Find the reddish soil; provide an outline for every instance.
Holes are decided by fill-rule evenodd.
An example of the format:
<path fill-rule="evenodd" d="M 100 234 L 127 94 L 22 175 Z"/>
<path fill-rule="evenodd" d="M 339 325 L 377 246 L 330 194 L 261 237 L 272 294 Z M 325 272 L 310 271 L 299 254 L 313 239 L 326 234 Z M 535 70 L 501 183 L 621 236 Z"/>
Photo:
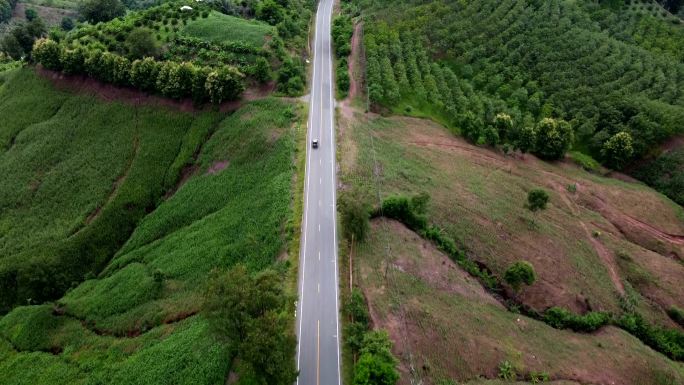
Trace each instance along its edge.
<path fill-rule="evenodd" d="M 211 110 L 214 106 L 208 105 L 200 107 L 195 106 L 191 99 L 176 100 L 149 94 L 129 87 L 120 87 L 110 84 L 101 82 L 90 77 L 78 75 L 66 75 L 60 72 L 48 70 L 38 66 L 37 73 L 52 82 L 55 87 L 71 92 L 86 93 L 105 101 L 116 101 L 132 105 L 144 105 L 163 106 L 186 112 L 195 112 Z M 247 101 L 263 98 L 269 95 L 275 87 L 275 82 L 246 89 L 240 100 L 222 103 L 218 108 L 221 112 L 230 112 L 238 109 Z"/>
<path fill-rule="evenodd" d="M 207 170 L 205 174 L 216 174 L 218 173 L 229 165 L 229 161 L 217 161 L 212 164 Z"/>
<path fill-rule="evenodd" d="M 348 58 L 348 69 L 350 76 L 350 86 L 347 98 L 339 103 L 340 111 L 344 118 L 351 120 L 353 117 L 354 109 L 351 105 L 353 100 L 359 95 L 359 90 L 361 89 L 362 75 L 360 66 L 361 58 L 361 40 L 363 23 L 355 24 L 351 45 L 351 52 Z"/>

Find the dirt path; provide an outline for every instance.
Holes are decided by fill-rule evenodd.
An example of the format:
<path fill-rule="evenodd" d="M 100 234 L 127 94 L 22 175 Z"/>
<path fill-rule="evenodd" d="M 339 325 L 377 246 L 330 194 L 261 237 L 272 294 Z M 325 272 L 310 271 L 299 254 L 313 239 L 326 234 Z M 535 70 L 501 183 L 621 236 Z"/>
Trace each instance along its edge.
<path fill-rule="evenodd" d="M 554 182 L 553 186 L 563 202 L 571 212 L 585 232 L 587 238 L 591 244 L 606 268 L 613 284 L 616 289 L 622 296 L 626 293 L 618 271 L 618 267 L 613 253 L 608 250 L 594 235 L 584 221 L 579 218 L 580 211 L 576 203 L 571 200 L 567 195 L 565 189 L 560 185 Z"/>
<path fill-rule="evenodd" d="M 353 118 L 354 109 L 351 105 L 352 101 L 359 95 L 359 91 L 361 88 L 361 84 L 362 75 L 360 71 L 360 62 L 361 58 L 360 54 L 361 46 L 362 24 L 363 23 L 355 24 L 351 45 L 351 52 L 348 58 L 348 71 L 350 75 L 350 86 L 348 96 L 342 101 L 339 104 L 340 111 L 343 117 L 349 120 Z"/>

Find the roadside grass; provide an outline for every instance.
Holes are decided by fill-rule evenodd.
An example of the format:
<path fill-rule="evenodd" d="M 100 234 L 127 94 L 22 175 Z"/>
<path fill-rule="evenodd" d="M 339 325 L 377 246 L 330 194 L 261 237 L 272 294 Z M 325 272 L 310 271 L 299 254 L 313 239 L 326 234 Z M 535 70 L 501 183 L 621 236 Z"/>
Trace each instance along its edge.
<path fill-rule="evenodd" d="M 295 173 L 295 127 L 302 127 L 302 112 L 295 103 L 272 99 L 253 101 L 221 121 L 218 115 L 201 115 L 182 132 L 177 135 L 173 154 L 160 170 L 191 168 L 194 172 L 177 191 L 140 220 L 129 240 L 101 274 L 78 285 L 54 304 L 18 307 L 0 319 L 0 372 L 7 383 L 132 384 L 195 384 L 224 383 L 233 360 L 231 345 L 215 340 L 200 312 L 207 275 L 215 268 L 227 268 L 239 262 L 247 265 L 253 273 L 272 266 L 284 274 L 289 274 L 288 263 L 277 259 L 294 241 L 288 233 L 287 222 L 293 216 L 293 177 Z M 149 164 L 159 166 L 159 162 L 148 160 Z"/>
<path fill-rule="evenodd" d="M 273 27 L 263 22 L 254 20 L 248 20 L 220 13 L 216 11 L 212 11 L 207 18 L 199 18 L 188 23 L 186 27 L 182 30 L 183 34 L 216 43 L 227 42 L 243 42 L 256 47 L 262 47 L 265 43 L 265 37 L 273 35 L 275 31 Z"/>

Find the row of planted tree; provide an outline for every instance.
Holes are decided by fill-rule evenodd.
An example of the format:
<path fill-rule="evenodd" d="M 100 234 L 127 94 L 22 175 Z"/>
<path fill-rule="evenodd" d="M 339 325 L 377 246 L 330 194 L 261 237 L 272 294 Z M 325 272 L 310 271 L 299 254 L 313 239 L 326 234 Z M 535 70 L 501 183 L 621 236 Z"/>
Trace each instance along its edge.
<path fill-rule="evenodd" d="M 98 50 L 87 50 L 81 47 L 71 49 L 49 39 L 40 39 L 34 44 L 32 56 L 34 60 L 45 68 L 71 75 L 87 75 L 104 82 L 120 86 L 132 87 L 143 91 L 176 99 L 191 98 L 197 104 L 209 102 L 217 104 L 227 101 L 238 99 L 244 90 L 243 75 L 233 67 L 221 66 L 217 68 L 198 66 L 188 62 L 158 61 L 152 58 L 137 59 L 132 61 L 122 56 Z"/>

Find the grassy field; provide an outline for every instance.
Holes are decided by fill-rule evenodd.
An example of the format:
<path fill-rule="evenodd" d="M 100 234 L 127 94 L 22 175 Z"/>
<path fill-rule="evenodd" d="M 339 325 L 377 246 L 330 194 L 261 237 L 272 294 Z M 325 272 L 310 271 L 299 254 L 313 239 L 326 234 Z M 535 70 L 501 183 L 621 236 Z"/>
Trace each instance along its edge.
<path fill-rule="evenodd" d="M 297 105 L 272 99 L 252 102 L 228 117 L 212 113 L 182 114 L 144 107 L 135 108 L 53 90 L 28 69 L 15 72 L 1 90 L 0 106 L 23 112 L 30 105 L 54 105 L 51 109 L 15 117 L 7 127 L 0 164 L 14 183 L 2 184 L 4 199 L 14 198 L 3 205 L 3 220 L 13 220 L 2 229 L 18 232 L 3 236 L 3 250 L 30 250 L 32 245 L 47 246 L 85 234 L 119 204 L 135 213 L 135 197 L 143 196 L 150 199 L 131 226 L 105 270 L 73 288 L 53 304 L 18 307 L 0 319 L 0 382 L 8 384 L 62 383 L 67 384 L 223 384 L 232 362 L 230 344 L 215 341 L 200 311 L 207 276 L 213 268 L 226 268 L 242 262 L 253 272 L 272 266 L 287 275 L 289 262 L 282 258 L 290 240 L 286 225 L 292 215 L 292 180 L 294 174 L 295 128 L 299 129 L 301 113 Z M 41 178 L 37 190 L 48 189 L 45 196 L 30 191 L 37 174 Z M 92 212 L 104 206 L 91 222 Z M 12 257 L 13 262 L 22 264 L 22 259 Z M 183 184 L 175 186 L 182 173 Z"/>
<path fill-rule="evenodd" d="M 258 47 L 262 47 L 265 43 L 265 36 L 273 36 L 275 31 L 273 27 L 263 22 L 252 20 L 248 20 L 220 13 L 216 11 L 212 11 L 207 18 L 198 19 L 191 22 L 182 30 L 183 34 L 216 43 L 223 42 L 243 42 Z"/>
<path fill-rule="evenodd" d="M 672 305 L 680 306 L 684 297 L 680 283 L 684 276 L 684 267 L 671 255 L 682 255 L 682 245 L 664 234 L 684 234 L 684 213 L 678 205 L 645 186 L 591 174 L 570 163 L 544 163 L 531 156 L 508 156 L 468 144 L 432 122 L 409 118 L 385 118 L 357 113 L 352 120 L 340 118 L 341 180 L 345 190 L 357 190 L 373 204 L 391 195 L 427 192 L 431 197 L 427 218 L 466 250 L 468 255 L 500 277 L 511 263 L 521 259 L 533 263 L 538 281 L 515 296 L 517 300 L 538 311 L 559 305 L 580 313 L 595 309 L 621 314 L 627 303 L 654 323 L 669 327 L 677 327 L 664 312 Z M 557 331 L 535 321 L 523 319 L 530 335 L 507 337 L 506 333 L 517 325 L 516 316 L 491 299 L 467 298 L 480 285 L 470 277 L 460 284 L 453 275 L 456 268 L 443 255 L 438 264 L 421 258 L 430 246 L 402 227 L 375 224 L 369 244 L 360 246 L 356 254 L 356 282 L 365 290 L 380 326 L 394 331 L 395 343 L 401 346 L 403 335 L 408 335 L 416 368 L 426 364 L 432 384 L 445 377 L 463 381 L 480 375 L 496 378 L 499 361 L 515 360 L 521 370 L 555 373 L 554 378 L 590 382 L 603 373 L 614 378 L 630 372 L 621 383 L 669 384 L 640 363 L 632 372 L 606 355 L 615 349 L 626 361 L 630 354 L 647 357 L 652 367 L 681 379 L 682 368 L 650 350 L 638 340 L 615 328 L 602 331 L 600 337 L 576 335 Z M 541 187 L 551 194 L 550 206 L 544 212 L 532 213 L 524 207 L 528 190 Z M 605 366 L 584 372 L 572 365 L 583 353 Z M 406 368 L 408 346 L 396 348 Z M 409 330 L 397 329 L 403 313 L 407 317 Z"/>

